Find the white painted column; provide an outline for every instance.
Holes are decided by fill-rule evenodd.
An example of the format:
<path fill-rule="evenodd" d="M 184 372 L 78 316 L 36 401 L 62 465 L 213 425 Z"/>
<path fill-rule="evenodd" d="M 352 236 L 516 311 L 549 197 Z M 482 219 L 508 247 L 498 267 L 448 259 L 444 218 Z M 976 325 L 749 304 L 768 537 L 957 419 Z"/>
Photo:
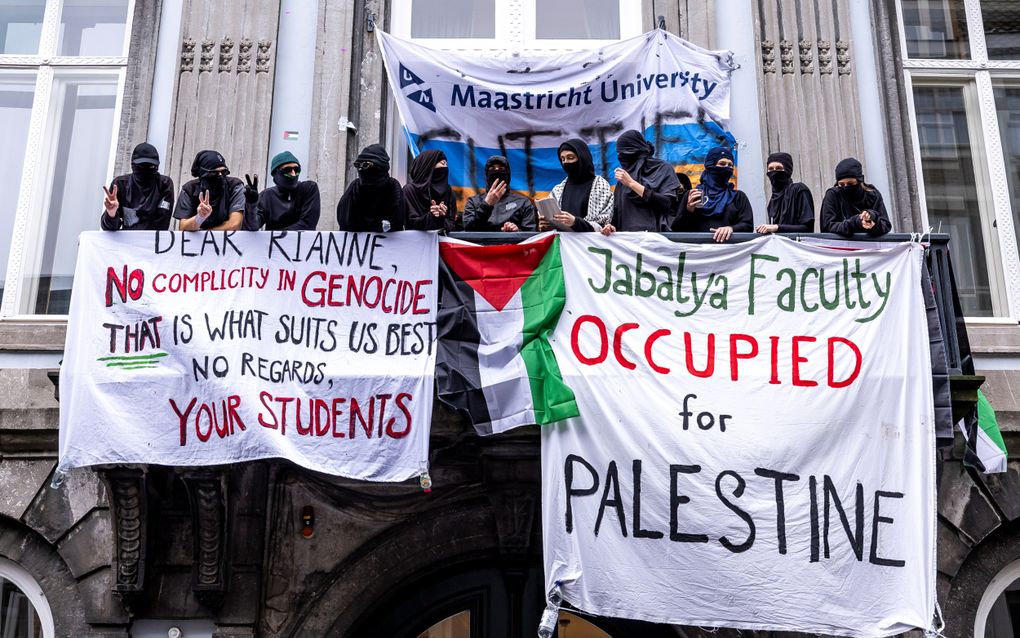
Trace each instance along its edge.
<path fill-rule="evenodd" d="M 155 61 L 146 141 L 157 149 L 162 163 L 166 161 L 172 113 L 174 109 L 173 98 L 180 43 L 183 0 L 163 0 L 161 11 L 158 41 Z"/>
<path fill-rule="evenodd" d="M 861 131 L 864 148 L 863 164 L 866 179 L 886 195 L 886 202 L 893 201 L 889 196 L 891 180 L 887 158 L 887 143 L 884 124 L 885 118 L 881 108 L 882 99 L 879 90 L 879 77 L 875 51 L 874 30 L 868 0 L 849 0 L 851 35 L 854 63 L 853 67 L 856 80 L 860 114 L 862 126 Z M 893 228 L 897 231 L 919 230 Z M 898 216 L 891 214 L 893 220 Z"/>
<path fill-rule="evenodd" d="M 268 157 L 270 162 L 275 154 L 285 151 L 291 151 L 307 170 L 311 158 L 309 154 L 311 129 L 313 84 L 317 36 L 318 3 L 301 0 L 283 0 L 281 4 L 276 56 L 276 71 L 273 90 L 273 100 Z M 267 166 L 265 184 L 271 185 Z"/>

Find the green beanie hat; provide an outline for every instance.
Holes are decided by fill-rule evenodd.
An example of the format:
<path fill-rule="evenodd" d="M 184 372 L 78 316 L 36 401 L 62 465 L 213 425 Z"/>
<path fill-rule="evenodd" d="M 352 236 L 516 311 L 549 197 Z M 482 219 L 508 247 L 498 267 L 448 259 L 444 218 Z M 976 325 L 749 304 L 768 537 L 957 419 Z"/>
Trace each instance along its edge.
<path fill-rule="evenodd" d="M 296 163 L 300 168 L 300 163 L 292 153 L 288 151 L 284 151 L 274 156 L 271 163 L 271 174 L 276 172 L 279 167 L 285 164 L 292 163 Z"/>

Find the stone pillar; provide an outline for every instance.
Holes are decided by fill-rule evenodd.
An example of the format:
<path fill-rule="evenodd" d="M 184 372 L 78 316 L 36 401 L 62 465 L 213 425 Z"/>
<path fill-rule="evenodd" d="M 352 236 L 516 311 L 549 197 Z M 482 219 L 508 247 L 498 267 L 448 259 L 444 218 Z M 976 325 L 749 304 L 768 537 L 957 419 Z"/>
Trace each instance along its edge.
<path fill-rule="evenodd" d="M 242 177 L 246 173 L 262 173 L 268 161 L 268 144 L 280 3 L 269 0 L 245 0 L 227 3 L 186 0 L 183 10 L 182 33 L 174 102 L 176 106 L 171 126 L 166 171 L 179 185 L 191 179 L 190 169 L 195 153 L 204 149 L 215 149 L 223 154 L 233 175 Z"/>

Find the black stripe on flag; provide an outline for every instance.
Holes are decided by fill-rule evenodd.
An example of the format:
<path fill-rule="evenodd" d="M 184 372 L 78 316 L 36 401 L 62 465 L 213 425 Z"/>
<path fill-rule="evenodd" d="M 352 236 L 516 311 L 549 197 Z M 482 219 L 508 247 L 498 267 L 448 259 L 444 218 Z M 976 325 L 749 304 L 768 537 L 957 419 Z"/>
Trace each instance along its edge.
<path fill-rule="evenodd" d="M 474 289 L 454 272 L 441 258 L 439 262 L 440 297 L 437 319 L 437 334 L 438 338 L 436 372 L 437 395 L 440 400 L 470 420 L 480 434 L 491 434 L 491 420 L 480 377 L 478 351 L 480 336 L 477 323 Z"/>

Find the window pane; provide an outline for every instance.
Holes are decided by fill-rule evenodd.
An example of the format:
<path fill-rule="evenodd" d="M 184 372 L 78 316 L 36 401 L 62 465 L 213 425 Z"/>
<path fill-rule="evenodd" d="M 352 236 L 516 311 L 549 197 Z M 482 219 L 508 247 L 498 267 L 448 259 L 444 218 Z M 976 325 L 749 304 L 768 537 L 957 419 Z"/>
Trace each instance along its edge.
<path fill-rule="evenodd" d="M 1020 4 L 1015 0 L 981 0 L 981 5 L 986 42 L 989 59 L 994 60 L 1020 60 Z"/>
<path fill-rule="evenodd" d="M 16 638 L 40 638 L 42 634 L 42 628 L 40 620 L 32 604 L 21 590 L 10 581 L 0 577 L 0 636 Z"/>
<path fill-rule="evenodd" d="M 986 619 L 984 638 L 1014 638 L 1020 634 L 1020 579 L 1010 584 L 1007 588 L 996 600 Z"/>
<path fill-rule="evenodd" d="M 937 230 L 951 234 L 950 248 L 963 309 L 966 316 L 988 316 L 993 314 L 985 240 L 977 192 L 973 153 L 970 142 L 962 87 L 915 87 L 914 94 L 922 168 L 929 222 Z"/>
<path fill-rule="evenodd" d="M 58 48 L 58 56 L 124 56 L 125 29 L 127 16 L 128 0 L 65 0 L 62 12 Z"/>
<path fill-rule="evenodd" d="M 34 95 L 35 74 L 8 74 L 0 74 L 0 139 L 4 139 L 4 150 L 0 154 L 0 191 L 8 195 L 0 206 L 0 223 L 7 231 L 0 234 L 0 302 L 3 297 L 3 290 L 11 239 L 10 229 L 13 227 L 19 195 L 29 125 Z"/>
<path fill-rule="evenodd" d="M 411 33 L 412 38 L 495 38 L 495 0 L 412 0 Z"/>
<path fill-rule="evenodd" d="M 45 0 L 0 0 L 0 54 L 38 54 L 39 43 L 45 8 Z"/>
<path fill-rule="evenodd" d="M 536 39 L 620 39 L 620 0 L 536 0 Z"/>
<path fill-rule="evenodd" d="M 50 137 L 54 142 L 48 209 L 38 239 L 38 271 L 26 273 L 30 279 L 29 290 L 35 290 L 31 312 L 42 314 L 67 314 L 79 232 L 97 229 L 101 202 L 101 186 L 105 184 L 109 154 L 114 138 L 113 117 L 117 91 L 116 78 L 101 82 L 91 80 L 63 79 L 57 78 L 54 83 L 52 108 L 57 112 L 56 128 Z"/>
<path fill-rule="evenodd" d="M 471 638 L 470 626 L 471 622 L 471 615 L 470 611 L 462 611 L 435 624 L 426 631 L 419 634 L 417 638 Z"/>
<path fill-rule="evenodd" d="M 961 59 L 969 57 L 969 43 L 964 0 L 902 0 L 903 24 L 907 46 L 908 58 L 938 58 Z"/>
<path fill-rule="evenodd" d="M 994 92 L 998 115 L 999 126 L 1011 203 L 1015 231 L 1020 242 L 1020 87 L 996 86 Z"/>

